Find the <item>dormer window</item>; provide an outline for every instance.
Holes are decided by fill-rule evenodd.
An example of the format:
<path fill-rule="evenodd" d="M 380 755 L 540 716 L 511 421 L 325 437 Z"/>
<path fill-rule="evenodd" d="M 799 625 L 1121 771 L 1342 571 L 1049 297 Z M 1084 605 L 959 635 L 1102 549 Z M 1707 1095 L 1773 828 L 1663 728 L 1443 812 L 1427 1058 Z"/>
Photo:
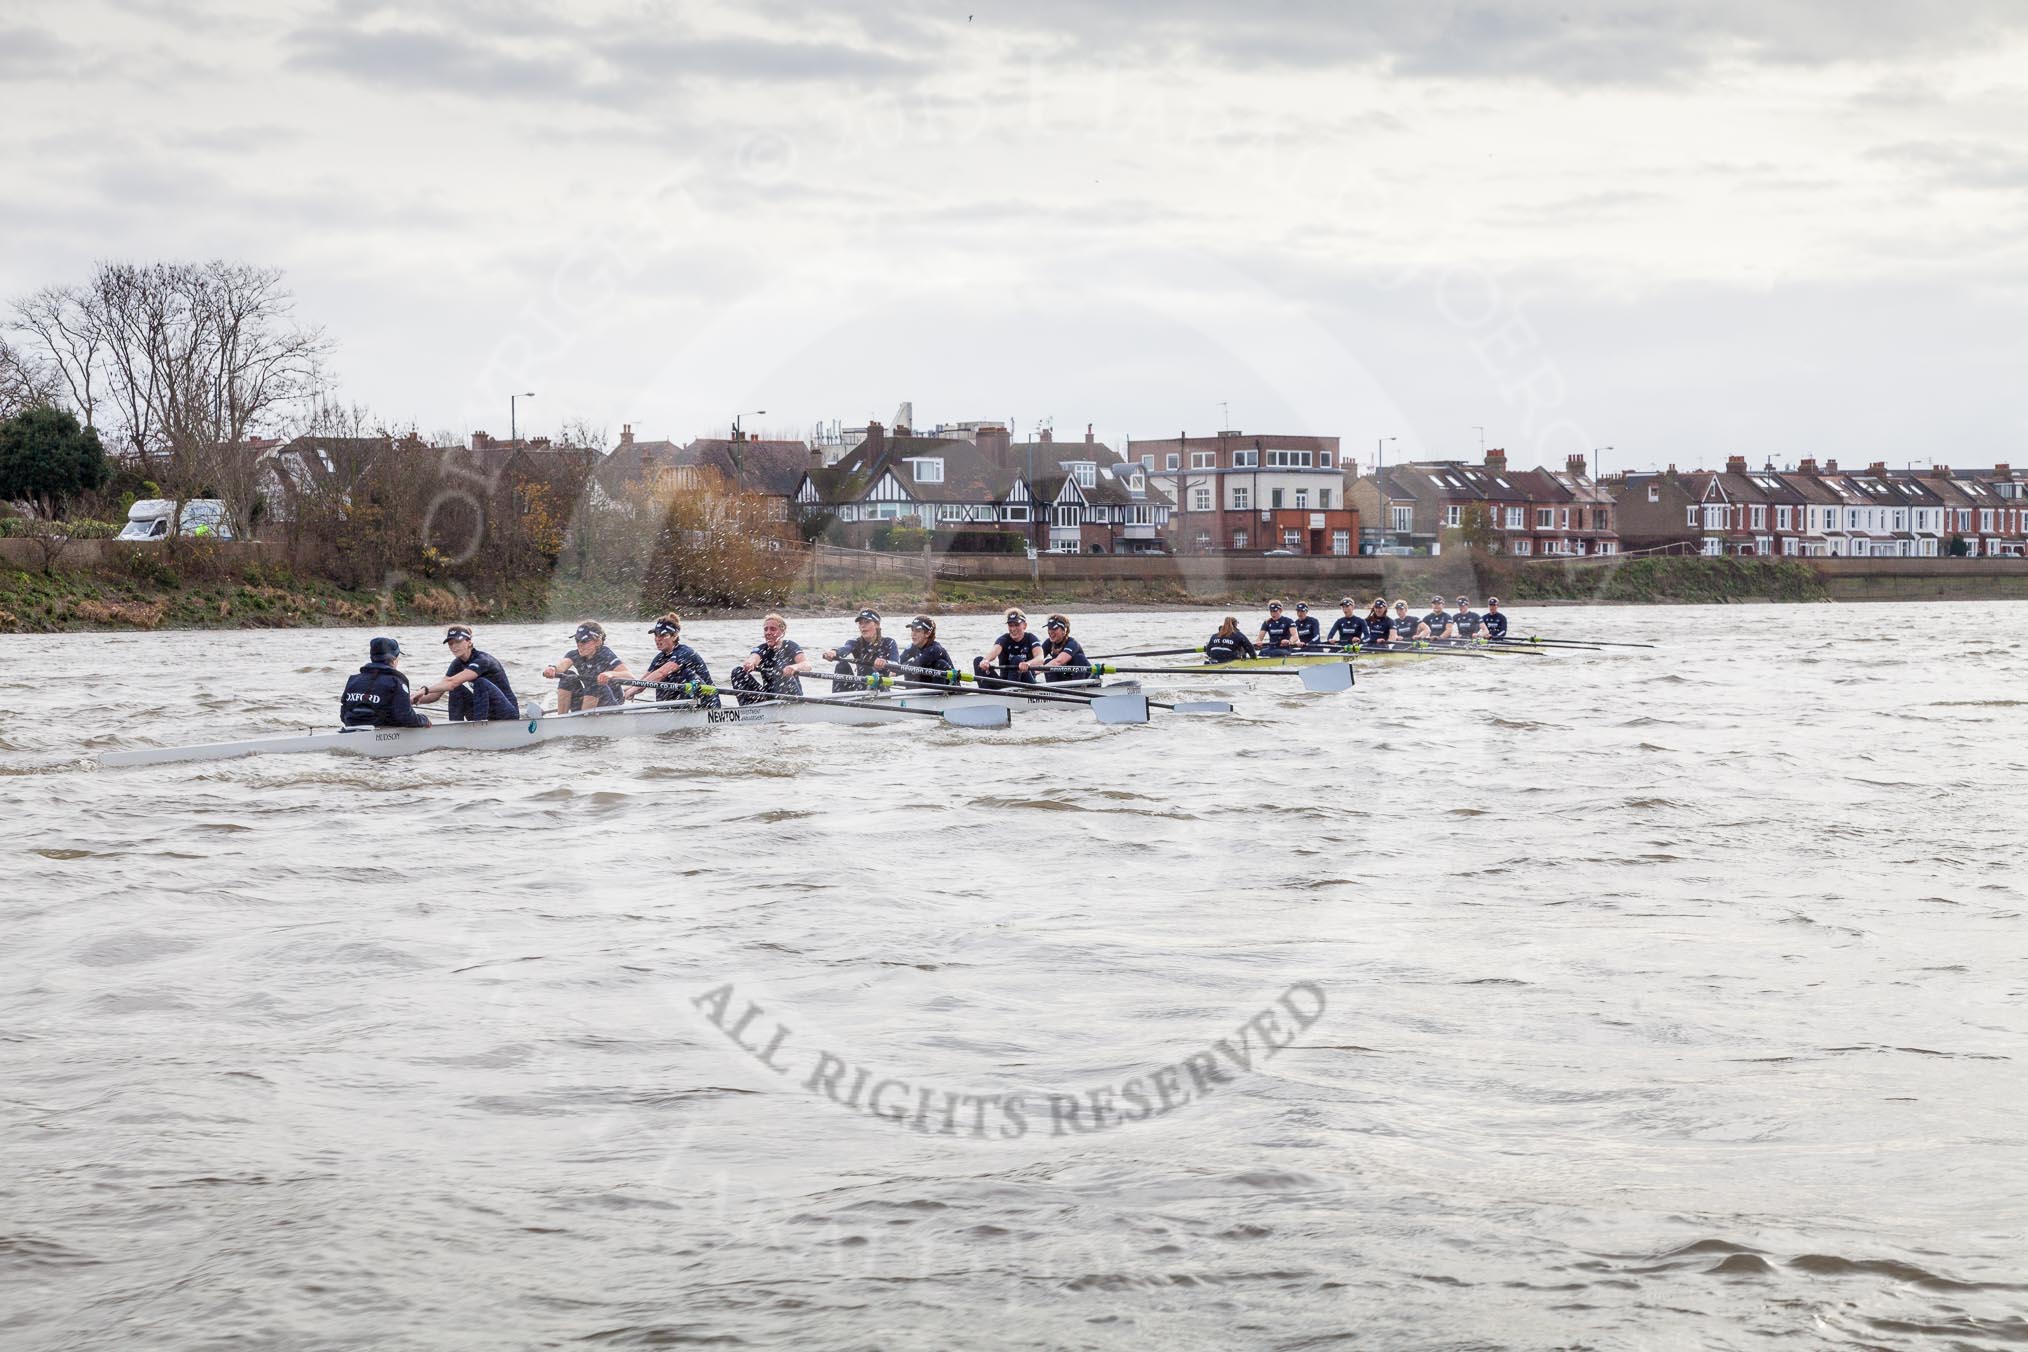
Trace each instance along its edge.
<path fill-rule="evenodd" d="M 1094 488 L 1097 482 L 1097 463 L 1090 461 L 1069 462 L 1065 465 L 1080 488 Z"/>
<path fill-rule="evenodd" d="M 944 461 L 940 458 L 913 458 L 907 462 L 911 467 L 914 482 L 924 484 L 944 482 Z"/>

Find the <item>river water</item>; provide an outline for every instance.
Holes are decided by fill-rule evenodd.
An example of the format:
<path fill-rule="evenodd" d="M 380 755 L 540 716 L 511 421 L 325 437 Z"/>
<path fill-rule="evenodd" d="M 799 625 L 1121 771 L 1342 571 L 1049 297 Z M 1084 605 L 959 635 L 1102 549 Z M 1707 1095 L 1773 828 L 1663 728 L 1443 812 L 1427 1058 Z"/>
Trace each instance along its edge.
<path fill-rule="evenodd" d="M 321 724 L 367 634 L 319 631 L 0 638 L 0 796 L 10 856 L 0 956 L 0 1344 L 8 1348 L 610 1348 L 2019 1347 L 2028 1337 L 2028 918 L 2023 918 L 2028 606 L 1560 609 L 1520 615 L 1515 631 L 1658 643 L 1649 648 L 1363 668 L 1351 693 L 1308 696 L 1277 677 L 1225 678 L 1238 712 L 1103 729 L 1081 714 L 1019 715 L 1011 730 L 756 728 L 373 762 L 313 756 L 100 771 L 92 752 Z M 1207 616 L 1079 616 L 1092 652 L 1202 638 Z M 567 639 L 565 624 L 482 630 L 481 643 L 527 677 Z M 720 672 L 757 625 L 689 626 Z M 979 617 L 945 624 L 954 651 L 973 651 L 998 626 Z M 415 669 L 436 669 L 435 633 L 403 631 Z M 817 645 L 847 636 L 844 620 L 792 629 Z M 629 624 L 615 646 L 638 665 L 648 640 Z"/>

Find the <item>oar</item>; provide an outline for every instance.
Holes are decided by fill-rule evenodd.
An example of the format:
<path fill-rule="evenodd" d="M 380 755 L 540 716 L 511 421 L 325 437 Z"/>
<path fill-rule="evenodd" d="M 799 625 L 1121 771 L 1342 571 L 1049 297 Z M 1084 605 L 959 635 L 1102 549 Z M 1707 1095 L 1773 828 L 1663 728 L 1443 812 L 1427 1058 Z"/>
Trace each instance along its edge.
<path fill-rule="evenodd" d="M 936 685 L 944 685 L 944 678 L 955 676 L 959 681 L 977 683 L 982 690 L 990 688 L 1010 694 L 1023 694 L 1038 688 L 1026 683 L 991 677 L 982 677 L 969 673 L 935 671 L 930 674 L 937 678 Z M 1026 694 L 1030 698 L 1056 699 L 1068 696 L 1081 702 L 1095 702 L 1110 698 L 1126 698 L 1078 690 L 1070 687 L 1096 684 L 1088 680 L 1049 683 L 1040 688 L 1050 693 L 1041 696 Z M 1182 713 L 1232 713 L 1234 707 L 1226 701 L 1191 701 L 1168 703 L 1144 700 L 1147 707 Z M 928 669 L 900 667 L 904 671 L 923 671 Z"/>
<path fill-rule="evenodd" d="M 1555 647 L 1606 647 L 1655 648 L 1657 644 L 1619 641 L 1547 639 L 1530 636 L 1525 638 L 1488 639 L 1489 644 L 1530 644 Z"/>
<path fill-rule="evenodd" d="M 1244 677 L 1290 675 L 1298 676 L 1307 690 L 1319 693 L 1335 693 L 1351 688 L 1354 683 L 1352 666 L 1349 661 L 1327 663 L 1303 667 L 1253 668 L 1234 671 L 1230 663 L 1183 667 L 1121 667 L 1105 662 L 1083 667 L 1067 666 L 1054 669 L 1063 672 L 1105 674 L 1232 675 Z"/>
<path fill-rule="evenodd" d="M 1356 649 L 1326 645 L 1305 645 L 1300 655 L 1312 656 L 1317 655 L 1340 656 L 1351 662 L 1359 653 L 1373 653 L 1378 654 L 1415 652 L 1430 655 L 1454 656 L 1484 659 L 1486 655 L 1443 646 L 1443 641 L 1427 640 L 1387 640 L 1364 642 Z"/>
<path fill-rule="evenodd" d="M 1036 702 L 1070 704 L 1090 709 L 1100 723 L 1110 725 L 1148 722 L 1149 702 L 1140 693 L 1084 694 L 1067 690 L 1055 691 L 1018 682 L 987 678 L 1000 693 Z M 891 663 L 888 669 L 928 678 L 907 682 L 912 688 L 948 690 L 958 682 L 977 682 L 985 689 L 985 683 L 970 674 Z M 889 680 L 893 678 L 870 677 L 852 679 Z"/>
<path fill-rule="evenodd" d="M 879 713 L 939 718 L 953 725 L 974 728 L 1005 727 L 1012 721 L 1007 709 L 997 706 L 969 706 L 943 710 L 909 708 L 870 701 L 843 702 L 831 699 L 774 692 L 741 692 L 695 683 L 665 683 L 627 682 L 654 687 L 674 684 L 699 696 L 716 694 L 735 695 L 742 693 L 758 697 L 756 702 L 767 701 L 795 702 L 839 706 L 842 702 L 849 707 L 870 709 Z"/>
<path fill-rule="evenodd" d="M 1200 654 L 1205 650 L 1201 647 L 1158 650 L 1144 650 L 1098 655 L 1093 658 L 1094 661 L 1104 661 L 1116 658 L 1130 658 L 1176 656 Z"/>

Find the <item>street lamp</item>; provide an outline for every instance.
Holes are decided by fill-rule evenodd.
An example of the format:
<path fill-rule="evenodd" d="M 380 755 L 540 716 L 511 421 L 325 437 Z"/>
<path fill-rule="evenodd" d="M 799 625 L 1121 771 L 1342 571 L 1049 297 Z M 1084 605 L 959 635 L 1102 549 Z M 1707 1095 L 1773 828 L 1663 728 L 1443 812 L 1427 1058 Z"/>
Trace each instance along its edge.
<path fill-rule="evenodd" d="M 1376 452 L 1375 472 L 1376 478 L 1384 467 L 1384 444 L 1398 439 L 1391 436 L 1377 439 Z"/>
<path fill-rule="evenodd" d="M 739 442 L 742 438 L 742 432 L 741 419 L 746 416 L 766 416 L 766 410 L 756 410 L 743 413 L 738 413 L 733 416 L 732 423 L 732 441 Z"/>
<path fill-rule="evenodd" d="M 1593 452 L 1592 475 L 1595 483 L 1603 480 L 1601 452 L 1615 450 L 1614 446 L 1609 445 L 1601 448 L 1594 448 Z"/>
<path fill-rule="evenodd" d="M 516 401 L 523 397 L 531 398 L 535 397 L 534 392 L 525 392 L 510 395 L 510 436 L 509 445 L 512 449 L 518 440 L 518 427 Z"/>

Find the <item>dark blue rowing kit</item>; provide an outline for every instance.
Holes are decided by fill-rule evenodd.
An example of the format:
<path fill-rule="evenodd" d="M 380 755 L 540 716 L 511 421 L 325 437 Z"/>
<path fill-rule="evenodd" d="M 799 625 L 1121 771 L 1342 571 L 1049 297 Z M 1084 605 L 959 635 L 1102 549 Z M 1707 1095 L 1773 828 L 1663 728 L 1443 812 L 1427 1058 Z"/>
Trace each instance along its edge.
<path fill-rule="evenodd" d="M 520 709 L 504 666 L 493 656 L 475 648 L 469 658 L 454 659 L 446 669 L 445 677 L 454 677 L 466 671 L 474 672 L 474 679 L 452 687 L 447 699 L 448 715 L 452 721 L 493 721 L 514 720 L 520 718 Z"/>
<path fill-rule="evenodd" d="M 707 685 L 715 684 L 707 665 L 699 653 L 687 644 L 679 643 L 666 653 L 659 650 L 650 658 L 644 680 L 662 683 L 692 682 Z M 673 689 L 657 689 L 655 697 L 658 702 L 686 698 Z M 719 708 L 716 694 L 702 697 L 698 702 L 704 707 Z"/>
<path fill-rule="evenodd" d="M 1298 641 L 1306 646 L 1318 643 L 1321 630 L 1319 621 L 1313 617 L 1304 614 L 1295 621 L 1295 630 Z"/>
<path fill-rule="evenodd" d="M 1255 658 L 1260 654 L 1253 642 L 1240 633 L 1226 634 L 1213 634 L 1206 643 L 1203 650 L 1207 663 L 1217 664 L 1244 658 Z"/>
<path fill-rule="evenodd" d="M 573 650 L 557 665 L 569 668 L 561 672 L 557 682 L 558 691 L 576 695 L 593 697 L 602 708 L 620 703 L 620 692 L 611 685 L 598 683 L 597 676 L 614 670 L 623 664 L 617 654 L 603 642 L 591 657 L 582 656 Z"/>
<path fill-rule="evenodd" d="M 1432 611 L 1424 616 L 1421 621 L 1428 629 L 1430 638 L 1440 638 L 1445 636 L 1445 632 L 1451 624 L 1451 617 L 1443 611 Z"/>
<path fill-rule="evenodd" d="M 1393 630 L 1393 621 L 1385 614 L 1377 616 L 1369 614 L 1366 619 L 1367 635 L 1367 642 L 1375 644 L 1390 642 Z"/>
<path fill-rule="evenodd" d="M 1260 629 L 1264 636 L 1263 651 L 1277 649 L 1286 649 L 1295 626 L 1295 622 L 1285 617 L 1277 616 L 1265 620 Z"/>
<path fill-rule="evenodd" d="M 1063 653 L 1069 654 L 1069 661 L 1066 665 L 1072 667 L 1087 667 L 1091 665 L 1083 649 L 1075 638 L 1067 637 L 1059 644 L 1046 640 L 1041 648 L 1045 662 Z M 1062 681 L 1090 679 L 1090 672 L 1062 672 L 1045 668 L 1044 681 Z"/>
<path fill-rule="evenodd" d="M 915 644 L 902 652 L 898 660 L 900 665 L 940 671 L 955 671 L 956 665 L 950 654 L 940 642 L 933 640 L 926 643 Z"/>
<path fill-rule="evenodd" d="M 752 702 L 751 697 L 765 693 L 803 695 L 799 676 L 784 673 L 799 660 L 803 650 L 793 640 L 783 639 L 779 645 L 771 647 L 764 642 L 751 650 L 751 654 L 760 657 L 759 665 L 750 672 L 743 665 L 733 669 L 730 682 L 740 693 L 740 703 Z"/>
<path fill-rule="evenodd" d="M 341 699 L 341 723 L 349 727 L 381 726 L 386 727 L 428 727 L 430 719 L 414 710 L 410 700 L 408 679 L 397 669 L 386 662 L 369 662 L 348 680 Z"/>
<path fill-rule="evenodd" d="M 1024 673 L 1018 668 L 1022 660 L 1036 660 L 1042 651 L 1042 642 L 1032 634 L 1025 633 L 1018 639 L 1010 633 L 1003 633 L 996 641 L 995 650 L 1000 654 L 996 662 L 988 662 L 984 657 L 974 660 L 974 675 L 993 676 L 1003 680 L 1036 683 L 1038 678 L 1032 673 Z"/>
<path fill-rule="evenodd" d="M 1502 612 L 1490 611 L 1481 617 L 1489 639 L 1496 640 L 1503 640 L 1507 632 L 1507 617 Z"/>
<path fill-rule="evenodd" d="M 1467 639 L 1476 638 L 1481 626 L 1481 618 L 1475 613 L 1466 608 L 1456 613 L 1453 620 L 1458 635 Z"/>
<path fill-rule="evenodd" d="M 899 660 L 899 652 L 895 639 L 883 636 L 872 641 L 856 636 L 836 646 L 837 659 L 833 669 L 836 675 L 866 677 L 879 674 L 873 663 L 878 659 L 884 659 L 891 664 Z M 840 691 L 863 688 L 863 682 L 834 681 L 834 691 Z"/>
<path fill-rule="evenodd" d="M 1367 622 L 1357 615 L 1342 616 L 1335 621 L 1327 636 L 1327 642 L 1337 645 L 1358 644 L 1366 641 L 1368 630 Z"/>

